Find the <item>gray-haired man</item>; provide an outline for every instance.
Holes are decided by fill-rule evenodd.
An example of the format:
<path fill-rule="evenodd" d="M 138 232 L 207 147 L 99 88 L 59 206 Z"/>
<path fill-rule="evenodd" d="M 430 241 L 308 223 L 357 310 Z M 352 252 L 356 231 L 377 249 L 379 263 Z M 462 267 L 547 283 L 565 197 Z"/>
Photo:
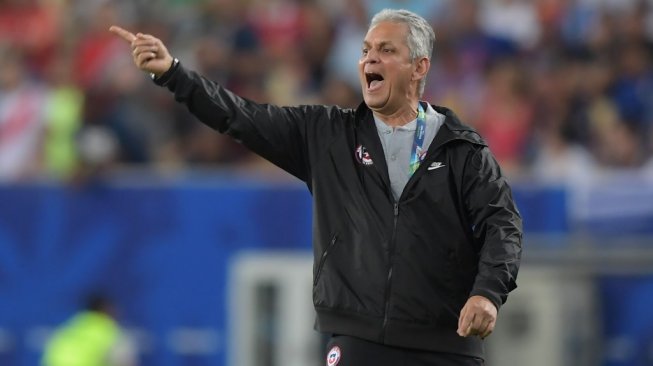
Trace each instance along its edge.
<path fill-rule="evenodd" d="M 514 289 L 521 255 L 522 225 L 508 185 L 481 136 L 458 120 L 452 111 L 420 101 L 434 43 L 433 29 L 422 17 L 404 10 L 385 10 L 375 15 L 365 38 L 358 67 L 364 102 L 356 110 L 320 105 L 289 107 L 262 105 L 239 97 L 221 86 L 183 68 L 154 36 L 130 33 L 116 26 L 111 30 L 131 43 L 135 65 L 153 74 L 155 83 L 166 87 L 204 123 L 241 141 L 244 145 L 305 182 L 314 197 L 314 272 L 313 301 L 317 313 L 316 328 L 332 336 L 327 349 L 327 365 L 482 365 L 483 352 L 482 339 L 489 335 L 495 326 L 498 308 L 505 302 L 509 292 Z"/>

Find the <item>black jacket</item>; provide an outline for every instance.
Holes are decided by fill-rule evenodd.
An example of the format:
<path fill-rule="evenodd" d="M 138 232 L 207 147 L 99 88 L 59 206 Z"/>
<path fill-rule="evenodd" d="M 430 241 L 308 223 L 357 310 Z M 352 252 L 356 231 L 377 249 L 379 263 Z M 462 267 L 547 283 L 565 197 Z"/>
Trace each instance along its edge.
<path fill-rule="evenodd" d="M 393 199 L 383 151 L 371 112 L 364 104 L 355 110 L 323 106 L 280 107 L 255 103 L 239 97 L 218 85 L 180 66 L 156 81 L 174 92 L 176 100 L 186 104 L 190 111 L 204 123 L 240 141 L 253 151 L 305 182 L 313 195 L 314 303 L 317 314 L 316 328 L 323 332 L 349 335 L 389 345 L 483 357 L 482 342 L 478 337 L 462 338 L 456 332 L 459 314 L 470 295 L 484 295 L 499 308 L 514 288 L 521 255 L 522 223 L 508 185 L 486 144 L 474 130 L 460 123 L 450 109 L 433 107 L 447 118 L 430 146 L 426 158 L 407 184 L 398 202 Z"/>

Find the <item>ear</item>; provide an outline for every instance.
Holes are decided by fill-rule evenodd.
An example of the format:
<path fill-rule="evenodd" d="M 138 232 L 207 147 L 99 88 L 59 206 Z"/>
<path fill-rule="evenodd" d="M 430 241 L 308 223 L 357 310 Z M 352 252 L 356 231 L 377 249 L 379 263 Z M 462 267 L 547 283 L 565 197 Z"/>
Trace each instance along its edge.
<path fill-rule="evenodd" d="M 422 57 L 416 61 L 412 75 L 411 80 L 414 81 L 418 81 L 426 77 L 427 74 L 430 68 L 430 59 L 427 57 Z"/>

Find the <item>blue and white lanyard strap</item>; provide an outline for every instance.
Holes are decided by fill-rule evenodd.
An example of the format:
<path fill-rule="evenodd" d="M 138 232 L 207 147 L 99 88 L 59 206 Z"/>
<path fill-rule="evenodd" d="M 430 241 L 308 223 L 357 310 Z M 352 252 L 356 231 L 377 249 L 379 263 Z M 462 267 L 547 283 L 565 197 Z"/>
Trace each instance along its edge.
<path fill-rule="evenodd" d="M 418 169 L 426 154 L 426 152 L 423 148 L 426 127 L 425 118 L 425 112 L 421 104 L 418 101 L 418 114 L 416 122 L 416 128 L 412 150 L 411 155 L 409 167 L 409 176 L 412 176 L 417 169 Z"/>

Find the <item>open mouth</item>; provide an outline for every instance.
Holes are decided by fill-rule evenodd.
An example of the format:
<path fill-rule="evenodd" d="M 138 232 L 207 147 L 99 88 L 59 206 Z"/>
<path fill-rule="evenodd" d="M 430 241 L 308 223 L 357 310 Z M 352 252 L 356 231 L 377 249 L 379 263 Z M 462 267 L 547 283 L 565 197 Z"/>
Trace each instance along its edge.
<path fill-rule="evenodd" d="M 370 91 L 380 88 L 384 80 L 383 76 L 379 74 L 375 73 L 365 73 L 367 84 Z"/>

